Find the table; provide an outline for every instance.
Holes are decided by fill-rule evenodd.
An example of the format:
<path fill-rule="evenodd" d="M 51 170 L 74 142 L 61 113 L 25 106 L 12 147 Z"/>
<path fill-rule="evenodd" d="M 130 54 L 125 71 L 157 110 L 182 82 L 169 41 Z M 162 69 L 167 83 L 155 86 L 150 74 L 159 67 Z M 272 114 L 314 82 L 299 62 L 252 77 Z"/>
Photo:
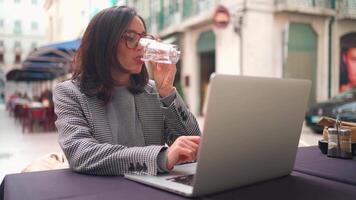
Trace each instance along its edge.
<path fill-rule="evenodd" d="M 316 147 L 304 147 L 298 149 L 294 170 L 300 172 L 311 175 L 332 180 L 349 184 L 356 186 L 356 156 L 352 160 L 337 158 L 331 158 L 326 155 L 322 154 L 320 150 Z"/>
<path fill-rule="evenodd" d="M 119 176 L 91 176 L 76 173 L 68 169 L 58 170 L 7 175 L 1 184 L 0 189 L 0 199 L 12 200 L 23 199 L 29 200 L 34 199 L 38 200 L 47 199 L 57 199 L 76 200 L 83 199 L 87 200 L 102 199 L 114 199 L 118 200 L 123 199 L 127 200 L 136 199 L 159 199 L 169 200 L 188 199 L 183 197 L 138 183 L 123 178 Z M 354 185 L 346 183 L 294 171 L 291 175 L 284 177 L 228 191 L 199 198 L 200 199 L 210 199 L 214 200 L 233 199 L 301 199 L 305 200 L 312 199 L 332 200 L 339 199 L 356 199 L 356 189 Z M 296 162 L 296 166 L 304 162 L 304 156 L 300 154 L 317 152 L 301 149 L 299 149 Z M 330 160 L 331 163 L 336 160 Z"/>

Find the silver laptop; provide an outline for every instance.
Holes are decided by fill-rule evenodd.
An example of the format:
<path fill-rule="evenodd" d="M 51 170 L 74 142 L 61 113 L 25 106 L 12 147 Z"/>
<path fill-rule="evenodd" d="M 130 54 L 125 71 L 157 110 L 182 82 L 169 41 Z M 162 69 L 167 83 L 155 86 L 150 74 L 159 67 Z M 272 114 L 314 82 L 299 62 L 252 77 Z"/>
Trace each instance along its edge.
<path fill-rule="evenodd" d="M 197 163 L 193 163 L 175 166 L 171 173 L 156 176 L 127 174 L 126 178 L 152 186 L 186 196 L 199 196 L 214 193 L 287 175 L 291 173 L 294 163 L 311 85 L 310 81 L 304 80 L 252 77 L 216 74 L 212 77 L 208 94 L 207 110 L 202 137 L 198 153 Z"/>

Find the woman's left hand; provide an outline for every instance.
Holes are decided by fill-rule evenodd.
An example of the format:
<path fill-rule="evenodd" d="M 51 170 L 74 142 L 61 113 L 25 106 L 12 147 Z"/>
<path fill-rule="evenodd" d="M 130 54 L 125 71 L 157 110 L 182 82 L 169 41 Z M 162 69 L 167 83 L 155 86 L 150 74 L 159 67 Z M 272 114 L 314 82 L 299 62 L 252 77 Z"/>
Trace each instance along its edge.
<path fill-rule="evenodd" d="M 156 85 L 156 87 L 161 97 L 165 97 L 169 95 L 174 89 L 173 83 L 174 83 L 175 76 L 176 72 L 176 65 L 174 64 L 169 64 L 155 63 L 151 62 L 153 77 L 155 81 Z"/>

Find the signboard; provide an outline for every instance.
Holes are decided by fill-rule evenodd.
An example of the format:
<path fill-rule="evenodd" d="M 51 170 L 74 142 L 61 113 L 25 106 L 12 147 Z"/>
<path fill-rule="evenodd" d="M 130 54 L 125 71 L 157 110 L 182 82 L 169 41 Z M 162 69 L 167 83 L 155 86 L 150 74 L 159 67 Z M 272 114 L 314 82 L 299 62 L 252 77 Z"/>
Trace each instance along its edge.
<path fill-rule="evenodd" d="M 225 7 L 220 5 L 220 6 L 217 7 L 213 16 L 213 21 L 215 26 L 219 28 L 224 28 L 230 23 L 230 19 L 231 17 L 229 11 Z"/>
<path fill-rule="evenodd" d="M 341 37 L 340 42 L 341 49 L 340 54 L 340 83 L 339 88 L 341 93 L 342 92 L 348 90 L 352 88 L 356 88 L 356 32 L 351 32 Z"/>

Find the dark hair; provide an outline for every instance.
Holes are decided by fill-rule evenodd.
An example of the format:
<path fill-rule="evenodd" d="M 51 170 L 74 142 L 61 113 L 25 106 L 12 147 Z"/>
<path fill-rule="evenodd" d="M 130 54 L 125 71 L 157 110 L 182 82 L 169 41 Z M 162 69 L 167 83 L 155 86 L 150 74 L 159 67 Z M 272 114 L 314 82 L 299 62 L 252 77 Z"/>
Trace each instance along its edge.
<path fill-rule="evenodd" d="M 345 62 L 344 61 L 343 57 L 346 55 L 349 49 L 347 48 L 343 48 L 341 49 L 340 58 L 340 75 L 339 84 L 342 85 L 347 84 L 349 82 L 348 73 L 348 69 Z"/>
<path fill-rule="evenodd" d="M 112 77 L 111 70 L 116 67 L 123 69 L 117 57 L 117 51 L 120 40 L 123 34 L 127 29 L 130 23 L 135 16 L 139 16 L 144 25 L 145 30 L 146 28 L 144 21 L 137 13 L 134 9 L 126 6 L 115 7 L 117 6 L 103 10 L 93 17 L 86 30 L 82 39 L 81 44 L 74 58 L 74 73 L 71 80 L 79 81 L 79 86 L 81 91 L 88 96 L 96 96 L 106 104 L 112 99 L 112 90 L 115 84 L 115 80 Z M 132 74 L 129 89 L 133 94 L 143 92 L 145 86 L 148 82 L 148 73 L 146 67 L 144 66 L 139 74 Z"/>

